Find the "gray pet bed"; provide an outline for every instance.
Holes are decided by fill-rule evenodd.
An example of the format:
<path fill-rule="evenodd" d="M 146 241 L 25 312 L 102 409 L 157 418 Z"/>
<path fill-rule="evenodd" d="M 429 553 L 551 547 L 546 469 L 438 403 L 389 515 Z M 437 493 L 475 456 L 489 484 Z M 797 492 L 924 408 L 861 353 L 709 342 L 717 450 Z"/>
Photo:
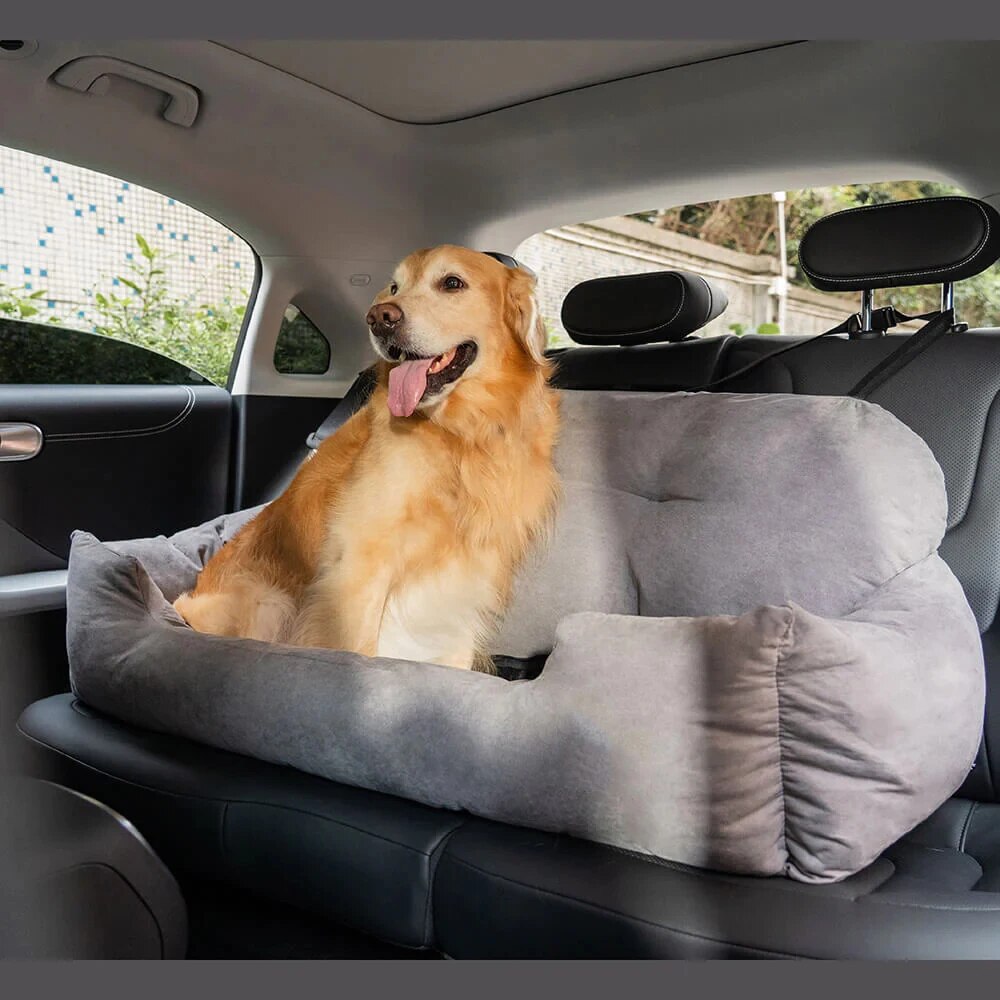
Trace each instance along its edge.
<path fill-rule="evenodd" d="M 204 636 L 178 620 L 169 603 L 193 583 L 206 558 L 255 512 L 242 512 L 171 537 L 107 544 L 81 531 L 73 538 L 68 587 L 68 645 L 73 689 L 86 703 L 128 722 L 295 767 L 324 777 L 519 825 L 558 831 L 700 867 L 816 882 L 837 880 L 863 867 L 931 812 L 961 785 L 978 749 L 984 702 L 984 673 L 978 628 L 959 584 L 936 552 L 945 528 L 946 502 L 941 472 L 923 441 L 876 405 L 845 398 L 762 395 L 566 392 L 558 463 L 565 490 L 552 544 L 524 569 L 495 651 L 514 658 L 549 656 L 538 679 L 518 681 L 431 665 Z"/>

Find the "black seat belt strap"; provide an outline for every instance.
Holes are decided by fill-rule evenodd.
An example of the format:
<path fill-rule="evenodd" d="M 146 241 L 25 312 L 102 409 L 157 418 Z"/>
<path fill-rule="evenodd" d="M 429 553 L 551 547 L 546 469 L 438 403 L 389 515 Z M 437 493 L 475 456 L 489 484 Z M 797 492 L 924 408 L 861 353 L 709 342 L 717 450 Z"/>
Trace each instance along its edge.
<path fill-rule="evenodd" d="M 948 320 L 939 326 L 935 323 L 930 323 L 909 337 L 899 349 L 883 361 L 859 382 L 848 395 L 856 395 L 861 389 L 869 393 L 893 376 L 927 347 L 952 327 L 954 323 L 954 311 L 948 311 Z M 739 369 L 723 377 L 693 388 L 687 388 L 682 391 L 696 392 L 715 389 L 719 386 L 739 378 L 760 367 L 776 357 L 799 349 L 824 338 L 844 333 L 855 334 L 861 331 L 861 318 L 859 314 L 854 314 L 837 326 L 818 335 L 778 349 L 760 357 Z M 933 312 L 912 316 L 902 313 L 890 305 L 874 311 L 872 315 L 872 329 L 883 333 L 900 323 L 921 320 L 936 320 L 946 314 Z M 866 381 L 869 377 L 881 376 L 884 368 L 892 368 L 877 384 L 868 385 Z M 904 355 L 897 364 L 891 364 L 898 355 Z M 933 326 L 929 335 L 924 333 Z"/>
<path fill-rule="evenodd" d="M 857 318 L 853 316 L 836 327 L 802 341 L 784 347 L 769 353 L 727 375 L 715 380 L 685 391 L 696 392 L 712 389 L 736 379 L 761 366 L 776 357 L 805 346 L 821 339 L 838 334 L 851 332 L 853 321 Z"/>
<path fill-rule="evenodd" d="M 306 440 L 307 446 L 312 450 L 317 449 L 323 441 L 336 431 L 368 401 L 377 383 L 376 371 L 374 365 L 359 373 L 342 398 L 323 422 Z"/>
<path fill-rule="evenodd" d="M 904 341 L 899 347 L 863 376 L 847 394 L 851 397 L 865 399 L 897 374 L 934 343 L 955 326 L 954 309 L 948 309 L 936 314 L 929 314 L 934 317 L 923 327 Z"/>

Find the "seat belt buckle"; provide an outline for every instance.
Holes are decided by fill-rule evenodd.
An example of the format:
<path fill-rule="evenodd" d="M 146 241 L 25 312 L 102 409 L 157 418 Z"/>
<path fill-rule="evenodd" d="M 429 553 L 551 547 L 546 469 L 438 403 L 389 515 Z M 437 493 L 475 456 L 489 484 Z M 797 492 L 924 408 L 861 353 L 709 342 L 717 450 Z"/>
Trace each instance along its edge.
<path fill-rule="evenodd" d="M 883 333 L 899 324 L 902 319 L 892 305 L 879 308 L 873 312 L 872 323 L 873 328 Z"/>
<path fill-rule="evenodd" d="M 850 339 L 872 339 L 883 336 L 887 330 L 892 328 L 899 324 L 901 318 L 893 306 L 889 305 L 872 310 L 870 326 L 867 330 L 863 326 L 863 320 L 860 313 L 851 314 L 847 322 L 847 331 Z"/>
<path fill-rule="evenodd" d="M 854 339 L 863 332 L 861 312 L 857 312 L 848 317 L 845 324 L 846 331 L 850 338 Z"/>

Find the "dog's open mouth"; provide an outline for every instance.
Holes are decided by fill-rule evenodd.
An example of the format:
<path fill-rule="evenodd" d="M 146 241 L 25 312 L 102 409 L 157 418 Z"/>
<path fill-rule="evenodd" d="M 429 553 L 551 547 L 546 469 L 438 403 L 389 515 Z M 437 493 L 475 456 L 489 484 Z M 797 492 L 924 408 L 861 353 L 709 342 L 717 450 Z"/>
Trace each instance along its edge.
<path fill-rule="evenodd" d="M 389 373 L 389 392 L 388 403 L 391 414 L 398 417 L 409 417 L 422 400 L 438 393 L 447 385 L 457 380 L 474 361 L 478 350 L 475 342 L 467 341 L 442 354 L 430 357 L 423 357 L 402 351 L 394 346 L 387 346 L 386 351 L 392 359 L 399 362 Z"/>

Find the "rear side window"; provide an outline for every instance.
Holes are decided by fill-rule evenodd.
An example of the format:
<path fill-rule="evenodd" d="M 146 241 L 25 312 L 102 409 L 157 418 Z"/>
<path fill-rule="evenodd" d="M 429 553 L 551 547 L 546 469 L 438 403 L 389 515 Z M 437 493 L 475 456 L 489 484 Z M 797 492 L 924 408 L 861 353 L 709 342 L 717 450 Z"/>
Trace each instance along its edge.
<path fill-rule="evenodd" d="M 163 355 L 129 343 L 71 329 L 0 319 L 0 384 L 77 384 L 110 385 L 133 384 L 176 384 L 207 385 L 214 384 L 207 377 Z"/>
<path fill-rule="evenodd" d="M 857 295 L 816 291 L 798 268 L 797 244 L 812 223 L 828 214 L 869 204 L 966 193 L 957 188 L 936 182 L 895 181 L 875 184 L 838 186 L 772 193 L 648 211 L 562 227 L 531 236 L 514 253 L 539 275 L 539 307 L 548 331 L 550 348 L 574 347 L 560 321 L 561 302 L 576 283 L 594 277 L 671 269 L 687 270 L 710 277 L 724 287 L 730 301 L 727 310 L 695 336 L 766 334 L 814 335 L 830 329 L 859 307 Z M 957 318 L 974 328 L 994 326 L 1000 321 L 1000 267 L 955 285 Z M 914 315 L 940 306 L 940 286 L 892 289 L 876 293 L 876 306 L 891 304 Z"/>
<path fill-rule="evenodd" d="M 320 375 L 328 372 L 331 356 L 330 343 L 306 315 L 296 305 L 289 305 L 285 311 L 275 347 L 274 360 L 275 369 L 282 374 L 305 374 Z"/>
<path fill-rule="evenodd" d="M 225 385 L 255 278 L 256 260 L 249 246 L 228 229 L 176 200 L 127 181 L 29 153 L 0 147 L 0 381 L 6 383 L 133 384 L 180 383 Z"/>

